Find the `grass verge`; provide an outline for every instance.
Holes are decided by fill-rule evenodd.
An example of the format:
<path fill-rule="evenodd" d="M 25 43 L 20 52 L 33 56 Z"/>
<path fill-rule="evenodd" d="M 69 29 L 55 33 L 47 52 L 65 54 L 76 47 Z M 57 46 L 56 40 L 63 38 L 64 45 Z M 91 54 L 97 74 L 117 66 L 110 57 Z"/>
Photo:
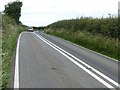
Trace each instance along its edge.
<path fill-rule="evenodd" d="M 4 22 L 3 20 L 3 25 L 2 40 L 2 89 L 10 88 L 8 86 L 10 78 L 10 74 L 13 56 L 13 54 L 16 48 L 17 39 L 20 33 L 26 29 L 20 25 L 17 25 L 15 21 L 7 16 L 4 16 L 3 18 Z"/>
<path fill-rule="evenodd" d="M 2 89 L 2 13 L 0 11 L 0 90 Z"/>
<path fill-rule="evenodd" d="M 107 37 L 104 36 L 100 34 L 92 35 L 91 33 L 83 31 L 79 31 L 73 32 L 72 30 L 68 30 L 60 29 L 62 30 L 58 29 L 60 30 L 47 30 L 47 33 L 53 35 L 67 40 L 76 44 L 84 47 L 95 51 L 108 56 L 116 59 L 120 61 L 120 57 L 119 52 L 120 54 L 120 48 L 118 46 L 120 43 L 119 41 L 113 38 Z"/>

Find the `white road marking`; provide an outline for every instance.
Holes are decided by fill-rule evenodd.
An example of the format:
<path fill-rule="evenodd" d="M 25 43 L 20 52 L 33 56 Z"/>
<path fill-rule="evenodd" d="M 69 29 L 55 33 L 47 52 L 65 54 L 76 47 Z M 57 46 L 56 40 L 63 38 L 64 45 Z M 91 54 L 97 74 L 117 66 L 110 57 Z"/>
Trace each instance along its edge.
<path fill-rule="evenodd" d="M 108 84 L 108 83 L 81 65 L 81 64 L 74 60 L 71 57 L 68 56 L 69 55 L 72 56 L 75 59 L 82 63 L 82 64 L 86 65 L 87 67 L 92 68 L 94 70 L 94 72 L 98 73 L 100 75 L 106 79 L 114 84 L 114 85 L 116 85 L 117 87 L 119 87 L 119 84 L 113 80 L 108 77 L 100 72 L 101 72 L 88 65 L 88 64 L 85 63 L 86 63 L 78 59 L 79 59 L 69 53 L 66 51 L 57 46 L 58 46 L 45 39 L 44 37 L 37 35 L 36 33 L 33 34 L 37 35 L 37 37 L 38 37 L 47 44 L 56 50 L 74 63 L 107 87 L 109 88 L 114 88 L 112 85 Z M 67 56 L 66 54 L 68 54 Z M 59 48 L 59 49 L 58 49 Z M 60 49 L 60 50 L 59 50 Z M 60 50 L 61 50 L 61 51 Z M 66 53 L 66 54 L 65 54 Z"/>
<path fill-rule="evenodd" d="M 14 88 L 19 88 L 19 50 L 20 42 L 20 38 L 22 34 L 22 32 L 19 36 L 17 43 L 16 54 L 15 64 L 15 68 L 14 81 Z"/>
<path fill-rule="evenodd" d="M 120 84 L 119 84 L 115 81 L 110 78 L 102 73 L 91 66 L 79 59 L 66 51 L 54 44 L 49 41 L 43 37 L 41 35 L 42 38 L 51 44 L 56 47 L 60 50 L 67 54 L 81 63 L 87 67 L 93 69 L 91 70 L 95 72 L 107 80 L 115 85 L 120 88 Z"/>
<path fill-rule="evenodd" d="M 76 44 L 69 41 L 65 40 L 66 42 L 74 44 L 76 46 L 86 50 L 92 52 L 101 56 L 103 56 L 109 59 L 111 59 L 118 63 L 120 62 L 119 60 L 118 62 L 118 60 L 111 57 L 109 57 L 103 54 L 97 52 L 84 47 Z M 58 37 L 56 38 L 58 38 L 62 40 L 62 38 Z"/>

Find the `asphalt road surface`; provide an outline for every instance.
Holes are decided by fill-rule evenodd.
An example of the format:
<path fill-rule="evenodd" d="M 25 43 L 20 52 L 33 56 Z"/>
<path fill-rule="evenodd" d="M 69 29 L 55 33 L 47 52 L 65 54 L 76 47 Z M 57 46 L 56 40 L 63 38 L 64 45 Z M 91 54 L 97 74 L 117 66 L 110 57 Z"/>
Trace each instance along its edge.
<path fill-rule="evenodd" d="M 36 32 L 23 32 L 20 37 L 18 44 L 18 48 L 16 53 L 18 53 L 15 67 L 15 71 L 14 88 L 117 88 L 118 86 L 118 62 L 109 58 L 100 55 L 87 49 L 80 47 L 65 40 L 58 38 L 54 36 L 48 35 L 42 32 L 34 31 Z M 17 66 L 18 70 L 16 68 Z"/>

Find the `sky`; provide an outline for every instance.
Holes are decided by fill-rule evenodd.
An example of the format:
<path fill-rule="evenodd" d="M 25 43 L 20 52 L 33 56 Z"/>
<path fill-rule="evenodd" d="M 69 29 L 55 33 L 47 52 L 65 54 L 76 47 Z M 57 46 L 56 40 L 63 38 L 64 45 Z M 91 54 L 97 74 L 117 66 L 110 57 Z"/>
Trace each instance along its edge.
<path fill-rule="evenodd" d="M 106 17 L 110 16 L 107 14 L 109 13 L 114 16 L 117 16 L 118 14 L 118 3 L 120 0 L 19 0 L 23 2 L 23 5 L 21 11 L 21 15 L 20 20 L 24 25 L 33 26 L 46 26 L 50 24 L 60 20 L 77 18 L 82 16 L 91 17 Z M 9 2 L 16 1 L 14 0 L 0 0 L 0 11 L 3 11 L 4 9 L 4 5 L 8 3 Z"/>

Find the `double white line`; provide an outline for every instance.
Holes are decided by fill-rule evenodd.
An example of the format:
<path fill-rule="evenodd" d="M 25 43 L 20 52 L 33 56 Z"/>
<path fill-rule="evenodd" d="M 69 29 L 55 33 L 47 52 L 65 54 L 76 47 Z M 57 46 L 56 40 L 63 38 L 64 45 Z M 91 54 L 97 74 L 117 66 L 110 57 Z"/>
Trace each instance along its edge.
<path fill-rule="evenodd" d="M 101 83 L 105 85 L 106 87 L 111 88 L 115 88 L 115 87 L 111 85 L 95 74 L 89 70 L 87 68 L 93 69 L 91 70 L 93 71 L 104 78 L 105 79 L 112 83 L 113 84 L 118 87 L 120 87 L 120 85 L 116 82 L 107 76 L 102 73 L 91 66 L 87 64 L 81 60 L 69 53 L 56 45 L 49 41 L 43 37 L 35 33 L 34 34 L 38 36 L 36 37 L 38 37 L 44 42 L 50 46 L 63 55 L 75 64 L 81 68 L 93 77 Z"/>
<path fill-rule="evenodd" d="M 93 77 L 108 88 L 113 88 L 111 89 L 116 88 L 114 86 L 116 86 L 119 87 L 120 87 L 120 85 L 116 82 L 107 76 L 102 73 L 91 66 L 87 64 L 81 60 L 69 53 L 56 45 L 51 42 L 47 40 L 43 37 L 35 33 L 34 32 L 35 35 L 48 45 L 63 55 L 79 67 L 85 71 L 90 75 Z M 16 55 L 15 68 L 14 83 L 14 88 L 19 88 L 19 48 L 20 44 L 19 46 L 20 42 L 20 38 L 22 34 L 23 33 L 21 33 L 18 39 L 17 47 L 16 51 Z M 113 87 L 112 85 L 109 84 L 109 83 L 102 79 L 103 78 L 110 82 L 114 85 Z M 92 72 L 88 69 L 86 68 L 91 68 L 95 73 Z M 99 76 L 95 75 L 98 74 Z M 100 75 L 102 78 L 99 77 Z"/>

